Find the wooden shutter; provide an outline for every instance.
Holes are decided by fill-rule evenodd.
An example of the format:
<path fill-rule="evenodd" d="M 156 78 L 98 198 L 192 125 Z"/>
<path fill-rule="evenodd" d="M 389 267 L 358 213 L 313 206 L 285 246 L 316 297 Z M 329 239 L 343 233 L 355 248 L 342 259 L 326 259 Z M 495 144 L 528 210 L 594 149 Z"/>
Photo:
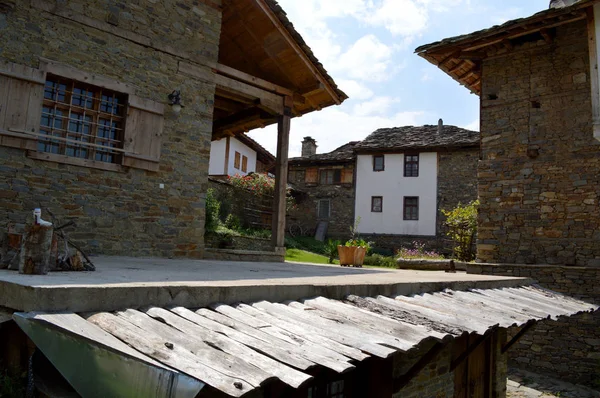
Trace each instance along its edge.
<path fill-rule="evenodd" d="M 234 168 L 239 170 L 240 168 L 240 159 L 241 155 L 240 153 L 236 151 L 235 153 L 234 162 Z"/>
<path fill-rule="evenodd" d="M 353 170 L 351 169 L 344 169 L 342 175 L 342 183 L 347 184 L 352 184 L 353 182 Z"/>
<path fill-rule="evenodd" d="M 243 172 L 247 172 L 248 157 L 244 156 L 242 158 L 242 170 Z"/>
<path fill-rule="evenodd" d="M 305 177 L 305 183 L 314 183 L 316 184 L 318 180 L 318 169 L 316 168 L 310 168 L 306 170 Z"/>
<path fill-rule="evenodd" d="M 158 171 L 161 151 L 162 135 L 164 124 L 164 105 L 150 100 L 143 99 L 130 94 L 129 99 L 127 115 L 125 123 L 123 165 L 130 167 L 153 171 Z"/>
<path fill-rule="evenodd" d="M 0 62 L 0 145 L 31 150 L 35 150 L 37 146 L 36 142 L 39 134 L 45 79 L 45 72 L 25 66 L 11 63 Z"/>

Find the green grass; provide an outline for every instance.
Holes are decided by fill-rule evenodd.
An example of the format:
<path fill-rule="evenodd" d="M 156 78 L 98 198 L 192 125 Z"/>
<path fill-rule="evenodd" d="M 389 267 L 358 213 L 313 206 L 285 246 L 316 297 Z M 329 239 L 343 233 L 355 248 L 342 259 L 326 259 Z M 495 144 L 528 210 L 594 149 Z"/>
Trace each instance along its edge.
<path fill-rule="evenodd" d="M 320 264 L 328 264 L 328 258 L 325 256 L 298 249 L 288 248 L 286 252 L 285 260 L 288 261 L 305 263 Z M 335 260 L 333 264 L 339 264 L 339 260 Z"/>

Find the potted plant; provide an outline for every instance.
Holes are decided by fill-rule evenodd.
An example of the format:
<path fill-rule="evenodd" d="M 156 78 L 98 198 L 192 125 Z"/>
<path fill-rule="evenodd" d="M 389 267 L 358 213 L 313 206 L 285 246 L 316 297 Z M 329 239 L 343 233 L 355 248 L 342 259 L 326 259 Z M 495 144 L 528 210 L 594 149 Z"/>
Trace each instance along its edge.
<path fill-rule="evenodd" d="M 370 243 L 358 237 L 358 226 L 360 222 L 360 217 L 358 217 L 353 227 L 350 228 L 351 234 L 351 238 L 343 245 L 337 245 L 338 254 L 341 266 L 347 266 L 362 267 L 367 250 L 370 248 Z"/>

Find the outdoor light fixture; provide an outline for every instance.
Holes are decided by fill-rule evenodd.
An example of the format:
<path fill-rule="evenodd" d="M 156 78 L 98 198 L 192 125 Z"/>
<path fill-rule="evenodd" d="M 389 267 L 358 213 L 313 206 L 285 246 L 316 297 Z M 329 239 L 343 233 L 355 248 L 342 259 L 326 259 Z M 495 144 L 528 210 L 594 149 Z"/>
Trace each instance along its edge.
<path fill-rule="evenodd" d="M 176 90 L 175 90 L 170 94 L 168 96 L 169 104 L 175 114 L 179 114 L 184 106 L 181 103 L 181 96 L 180 91 Z"/>

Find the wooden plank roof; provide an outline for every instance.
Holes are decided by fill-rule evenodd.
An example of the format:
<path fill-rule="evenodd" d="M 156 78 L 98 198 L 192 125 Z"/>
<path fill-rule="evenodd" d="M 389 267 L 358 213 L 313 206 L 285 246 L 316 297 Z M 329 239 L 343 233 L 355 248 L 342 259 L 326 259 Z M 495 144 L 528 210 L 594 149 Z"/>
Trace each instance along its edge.
<path fill-rule="evenodd" d="M 556 2 L 554 7 L 540 12 L 526 18 L 512 20 L 500 25 L 468 34 L 452 37 L 418 47 L 415 52 L 420 56 L 437 66 L 462 85 L 466 86 L 473 94 L 481 95 L 481 60 L 486 57 L 490 51 L 510 51 L 513 46 L 513 42 L 528 36 L 541 40 L 551 40 L 549 29 L 586 18 L 586 9 L 600 0 L 580 0 L 576 1 Z"/>
<path fill-rule="evenodd" d="M 276 379 L 297 389 L 312 379 L 306 370 L 322 366 L 340 374 L 351 371 L 359 361 L 372 357 L 387 358 L 396 353 L 410 351 L 425 341 L 447 342 L 466 333 L 484 335 L 495 329 L 522 326 L 535 321 L 597 310 L 596 306 L 535 286 L 524 286 L 516 288 L 460 291 L 449 290 L 430 294 L 390 297 L 365 297 L 349 296 L 344 300 L 334 300 L 323 297 L 280 303 L 261 301 L 248 304 L 218 304 L 196 310 L 179 307 L 166 309 L 154 307 L 88 314 L 16 313 L 21 320 L 44 323 L 72 335 L 82 331 L 81 337 L 98 344 L 106 345 L 116 338 L 113 349 L 130 356 L 146 358 L 193 377 L 230 396 L 242 396 Z M 78 318 L 77 328 L 64 329 L 65 316 Z M 131 348 L 140 354 L 131 356 Z M 95 342 L 94 336 L 104 336 Z"/>

